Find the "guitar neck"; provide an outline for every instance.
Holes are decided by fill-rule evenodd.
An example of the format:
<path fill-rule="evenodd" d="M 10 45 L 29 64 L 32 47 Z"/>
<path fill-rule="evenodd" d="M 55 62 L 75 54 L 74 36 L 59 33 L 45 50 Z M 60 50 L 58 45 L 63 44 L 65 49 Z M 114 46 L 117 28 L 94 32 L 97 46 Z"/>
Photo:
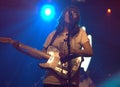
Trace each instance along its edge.
<path fill-rule="evenodd" d="M 43 57 L 47 59 L 51 58 L 50 57 L 50 55 L 41 51 L 31 47 L 18 42 L 17 46 L 18 44 L 18 47 L 16 46 L 17 49 L 22 52 L 31 56 L 34 56 L 35 58 L 39 58 Z M 17 41 L 13 40 L 14 39 L 4 37 L 0 37 L 0 42 L 13 44 L 13 45 L 17 43 Z"/>
<path fill-rule="evenodd" d="M 23 51 L 28 53 L 28 54 L 38 58 L 44 57 L 45 59 L 49 59 L 50 57 L 50 55 L 41 51 L 31 47 L 23 44 L 21 42 L 19 45 L 19 48 L 23 50 Z"/>

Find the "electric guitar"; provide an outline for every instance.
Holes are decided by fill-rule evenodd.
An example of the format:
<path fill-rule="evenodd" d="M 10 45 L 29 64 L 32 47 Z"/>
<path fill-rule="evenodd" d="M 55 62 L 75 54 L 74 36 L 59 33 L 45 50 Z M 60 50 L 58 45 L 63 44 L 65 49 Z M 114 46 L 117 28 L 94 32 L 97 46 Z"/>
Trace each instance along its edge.
<path fill-rule="evenodd" d="M 47 53 L 41 51 L 31 47 L 23 44 L 21 43 L 19 43 L 19 47 L 22 49 L 24 49 L 32 53 L 32 55 L 34 54 L 37 58 L 41 59 L 42 56 L 43 58 L 47 59 L 47 62 L 43 63 L 40 63 L 39 66 L 43 68 L 49 68 L 53 70 L 61 77 L 65 79 L 68 79 L 68 61 L 64 62 L 63 63 L 60 59 L 59 53 L 60 53 L 58 49 L 57 50 L 54 46 L 50 46 L 47 50 Z M 82 59 L 82 57 L 76 57 L 74 58 L 73 58 L 70 60 L 71 64 L 71 73 L 70 71 L 71 75 L 71 78 L 74 76 L 78 69 L 81 63 Z M 8 43 L 12 44 L 16 42 L 16 41 L 10 38 L 2 37 L 0 37 L 0 42 L 4 43 Z"/>

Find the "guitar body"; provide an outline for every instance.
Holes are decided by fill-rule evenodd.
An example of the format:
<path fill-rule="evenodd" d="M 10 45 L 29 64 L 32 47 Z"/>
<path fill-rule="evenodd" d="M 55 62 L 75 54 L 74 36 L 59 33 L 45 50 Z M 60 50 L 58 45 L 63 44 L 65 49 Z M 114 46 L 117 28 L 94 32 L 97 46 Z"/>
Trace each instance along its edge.
<path fill-rule="evenodd" d="M 39 63 L 40 67 L 45 68 L 50 68 L 54 70 L 59 76 L 63 78 L 68 79 L 68 72 L 69 74 L 68 69 L 68 62 L 62 62 L 60 61 L 59 50 L 54 47 L 55 46 L 50 46 L 47 51 L 47 53 L 51 55 L 47 62 L 45 63 L 40 64 Z M 76 57 L 78 58 L 71 59 L 70 63 L 71 61 L 71 77 L 73 77 L 77 71 L 81 63 L 82 59 L 81 57 Z"/>
<path fill-rule="evenodd" d="M 43 58 L 47 59 L 47 62 L 45 63 L 40 63 L 39 66 L 43 68 L 49 68 L 53 70 L 60 76 L 63 78 L 68 79 L 68 70 L 69 72 L 68 67 L 68 61 L 64 62 L 60 61 L 60 58 L 59 53 L 60 53 L 58 49 L 57 49 L 53 46 L 49 46 L 48 51 L 47 49 L 47 53 L 45 53 L 39 50 L 33 48 L 29 46 L 25 45 L 21 43 L 17 44 L 19 45 L 19 49 L 20 49 L 27 52 L 24 53 L 29 52 L 26 54 L 33 55 L 31 56 L 35 55 L 35 57 L 41 59 L 42 56 Z M 71 77 L 73 77 L 79 68 L 80 64 L 81 64 L 82 58 L 80 57 L 75 57 L 77 58 L 73 58 L 70 60 L 71 64 Z M 12 38 L 0 37 L 0 42 L 13 44 L 17 42 L 16 41 L 11 39 Z"/>

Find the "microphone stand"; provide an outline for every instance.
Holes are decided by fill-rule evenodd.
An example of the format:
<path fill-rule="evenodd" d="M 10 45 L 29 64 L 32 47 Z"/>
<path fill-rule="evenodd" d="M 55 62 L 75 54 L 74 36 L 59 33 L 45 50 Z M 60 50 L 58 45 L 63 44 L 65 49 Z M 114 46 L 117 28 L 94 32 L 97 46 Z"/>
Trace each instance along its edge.
<path fill-rule="evenodd" d="M 68 59 L 68 87 L 71 87 L 71 67 L 70 54 L 70 29 L 68 32 L 67 42 L 68 50 L 68 57 L 67 55 Z"/>
<path fill-rule="evenodd" d="M 69 10 L 69 15 L 70 23 L 68 25 L 68 35 L 67 39 L 68 53 L 68 57 L 67 55 L 68 59 L 68 87 L 72 87 L 71 80 L 71 62 L 70 59 L 71 61 L 70 56 L 71 52 L 70 51 L 70 46 L 71 48 L 70 43 L 70 38 L 71 34 L 70 36 L 72 27 L 71 24 L 72 26 L 72 14 Z"/>

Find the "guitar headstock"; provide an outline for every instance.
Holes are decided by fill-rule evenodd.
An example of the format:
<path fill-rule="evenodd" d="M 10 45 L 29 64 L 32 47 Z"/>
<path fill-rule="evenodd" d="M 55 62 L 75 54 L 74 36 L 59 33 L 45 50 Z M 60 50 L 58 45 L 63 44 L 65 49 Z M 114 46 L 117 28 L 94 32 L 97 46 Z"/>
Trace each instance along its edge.
<path fill-rule="evenodd" d="M 4 37 L 0 37 L 0 42 L 5 43 L 11 43 L 12 45 L 13 41 L 11 38 Z"/>

